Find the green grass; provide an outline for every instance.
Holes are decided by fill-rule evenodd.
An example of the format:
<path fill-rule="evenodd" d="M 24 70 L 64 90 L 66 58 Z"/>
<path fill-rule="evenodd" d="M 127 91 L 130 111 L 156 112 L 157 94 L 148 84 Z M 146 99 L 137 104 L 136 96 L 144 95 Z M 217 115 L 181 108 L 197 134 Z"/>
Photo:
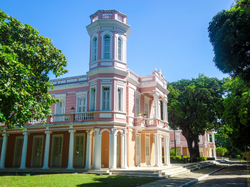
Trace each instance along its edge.
<path fill-rule="evenodd" d="M 0 186 L 54 186 L 58 187 L 63 186 L 80 186 L 95 187 L 95 186 L 99 187 L 103 186 L 108 187 L 113 187 L 117 186 L 122 187 L 132 187 L 137 186 L 158 180 L 159 179 L 148 178 L 132 177 L 128 177 L 104 175 L 86 174 L 81 174 L 83 173 L 79 174 L 45 174 L 39 175 L 21 176 L 11 175 L 5 174 L 1 176 L 0 177 Z"/>

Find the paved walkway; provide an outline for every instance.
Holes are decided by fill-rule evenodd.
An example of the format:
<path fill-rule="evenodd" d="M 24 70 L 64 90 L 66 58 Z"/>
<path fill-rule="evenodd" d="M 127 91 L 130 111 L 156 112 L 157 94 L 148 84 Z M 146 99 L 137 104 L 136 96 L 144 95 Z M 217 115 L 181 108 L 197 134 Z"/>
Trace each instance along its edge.
<path fill-rule="evenodd" d="M 183 174 L 178 175 L 167 179 L 163 179 L 150 183 L 139 186 L 141 187 L 174 187 L 182 185 L 193 180 L 203 176 L 210 173 L 214 171 L 222 168 L 226 166 L 224 165 L 214 165 L 203 169 L 192 172 L 190 172 Z"/>

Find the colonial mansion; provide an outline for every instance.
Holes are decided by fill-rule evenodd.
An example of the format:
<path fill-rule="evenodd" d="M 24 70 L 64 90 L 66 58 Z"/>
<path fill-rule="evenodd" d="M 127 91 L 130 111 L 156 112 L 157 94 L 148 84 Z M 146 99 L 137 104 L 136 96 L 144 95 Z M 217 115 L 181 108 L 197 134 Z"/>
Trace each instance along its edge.
<path fill-rule="evenodd" d="M 127 39 L 130 34 L 130 27 L 127 23 L 127 15 L 115 10 L 99 10 L 90 16 L 91 23 L 86 27 L 90 38 L 90 48 L 89 71 L 84 75 L 51 80 L 55 88 L 48 93 L 61 101 L 52 106 L 52 116 L 47 117 L 45 126 L 41 121 L 30 121 L 24 127 L 24 131 L 18 128 L 11 130 L 5 130 L 6 126 L 2 126 L 0 141 L 0 169 L 15 168 L 23 169 L 30 168 L 38 168 L 46 170 L 53 168 L 59 168 L 71 170 L 76 168 L 100 170 L 102 168 L 114 169 L 119 168 L 124 169 L 134 167 L 153 166 L 158 167 L 170 165 L 170 147 L 173 147 L 173 131 L 169 128 L 167 107 L 168 97 L 167 81 L 160 70 L 154 69 L 151 75 L 139 76 L 127 67 Z M 207 132 L 207 134 L 200 137 L 200 151 L 203 156 L 215 156 L 214 132 Z M 176 131 L 178 154 L 188 155 L 187 146 L 180 131 Z"/>

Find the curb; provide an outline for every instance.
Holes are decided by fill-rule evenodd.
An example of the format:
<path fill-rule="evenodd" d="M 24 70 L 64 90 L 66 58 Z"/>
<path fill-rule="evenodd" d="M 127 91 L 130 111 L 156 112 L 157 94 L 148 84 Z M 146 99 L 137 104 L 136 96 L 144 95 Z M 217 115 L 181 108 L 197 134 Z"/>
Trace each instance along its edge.
<path fill-rule="evenodd" d="M 203 176 L 193 180 L 178 187 L 186 187 L 191 185 L 203 179 L 204 178 L 208 177 L 208 176 L 213 174 L 221 170 L 226 168 L 228 166 L 224 166 L 226 167 L 223 167 L 212 172 Z"/>

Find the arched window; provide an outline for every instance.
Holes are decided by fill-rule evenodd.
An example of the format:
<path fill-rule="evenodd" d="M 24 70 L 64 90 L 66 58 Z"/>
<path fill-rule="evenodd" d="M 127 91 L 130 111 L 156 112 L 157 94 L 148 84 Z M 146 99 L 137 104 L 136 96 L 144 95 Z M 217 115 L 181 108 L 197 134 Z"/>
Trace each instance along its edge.
<path fill-rule="evenodd" d="M 93 61 L 96 61 L 97 59 L 97 37 L 94 37 L 93 42 L 93 54 L 92 52 L 93 56 Z"/>
<path fill-rule="evenodd" d="M 118 38 L 118 60 L 122 60 L 122 42 L 121 38 Z"/>
<path fill-rule="evenodd" d="M 105 35 L 104 38 L 104 59 L 110 59 L 110 36 L 109 35 Z"/>

